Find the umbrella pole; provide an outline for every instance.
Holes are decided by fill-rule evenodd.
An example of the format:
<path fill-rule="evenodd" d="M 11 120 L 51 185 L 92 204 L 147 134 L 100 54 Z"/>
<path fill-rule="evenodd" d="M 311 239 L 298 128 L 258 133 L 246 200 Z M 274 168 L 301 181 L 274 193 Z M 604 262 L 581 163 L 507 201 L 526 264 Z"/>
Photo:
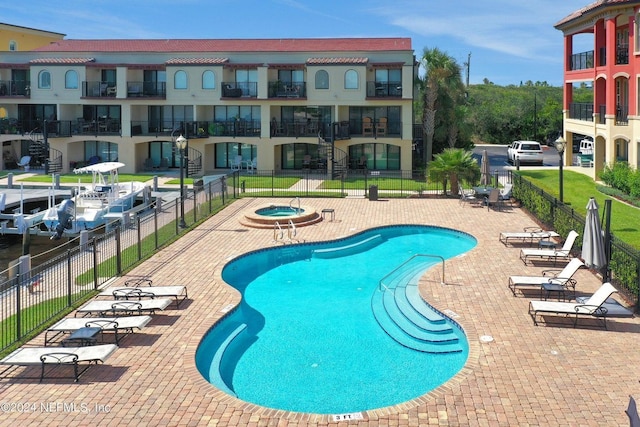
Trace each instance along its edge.
<path fill-rule="evenodd" d="M 611 238 L 610 231 L 611 209 L 611 199 L 607 199 L 605 202 L 604 212 L 605 218 L 604 229 L 605 257 L 606 263 L 602 271 L 603 283 L 610 281 L 609 272 L 609 267 L 611 256 Z"/>

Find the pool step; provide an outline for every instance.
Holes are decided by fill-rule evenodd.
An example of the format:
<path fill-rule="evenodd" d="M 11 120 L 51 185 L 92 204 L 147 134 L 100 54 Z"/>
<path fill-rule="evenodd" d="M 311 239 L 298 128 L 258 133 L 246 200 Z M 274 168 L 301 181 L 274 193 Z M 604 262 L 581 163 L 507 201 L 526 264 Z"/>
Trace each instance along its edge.
<path fill-rule="evenodd" d="M 211 363 L 209 375 L 209 380 L 212 384 L 226 393 L 236 397 L 235 392 L 228 386 L 221 373 L 222 371 L 221 363 L 225 354 L 229 349 L 235 339 L 248 327 L 243 323 L 232 329 L 231 328 L 229 333 L 221 344 L 217 348 Z"/>
<path fill-rule="evenodd" d="M 447 322 L 444 316 L 431 307 L 420 297 L 417 284 L 424 271 L 424 266 L 408 268 L 386 283 L 386 289 L 377 289 L 372 298 L 372 310 L 377 321 L 389 336 L 402 345 L 418 351 L 434 353 L 440 353 L 459 352 L 463 350 L 458 337 L 453 330 L 454 326 Z"/>

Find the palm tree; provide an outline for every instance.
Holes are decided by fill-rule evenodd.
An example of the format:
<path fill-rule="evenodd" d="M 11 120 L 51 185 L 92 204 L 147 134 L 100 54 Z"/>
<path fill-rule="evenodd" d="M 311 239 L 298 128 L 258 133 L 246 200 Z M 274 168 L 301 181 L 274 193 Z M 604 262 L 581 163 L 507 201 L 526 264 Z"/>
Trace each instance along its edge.
<path fill-rule="evenodd" d="M 458 148 L 446 148 L 443 152 L 436 155 L 430 164 L 428 171 L 430 180 L 442 182 L 444 195 L 446 195 L 448 182 L 451 182 L 451 194 L 458 194 L 459 190 L 459 179 L 471 184 L 478 181 L 480 177 L 480 167 L 470 151 Z"/>
<path fill-rule="evenodd" d="M 463 87 L 461 76 L 461 68 L 454 59 L 444 52 L 436 48 L 431 49 L 425 48 L 421 62 L 426 72 L 423 79 L 420 83 L 422 87 L 423 101 L 423 129 L 425 137 L 424 163 L 428 165 L 431 160 L 433 152 L 433 136 L 435 132 L 435 123 L 436 105 L 438 98 L 438 94 L 441 89 L 453 92 L 451 98 L 457 99 L 457 94 Z"/>

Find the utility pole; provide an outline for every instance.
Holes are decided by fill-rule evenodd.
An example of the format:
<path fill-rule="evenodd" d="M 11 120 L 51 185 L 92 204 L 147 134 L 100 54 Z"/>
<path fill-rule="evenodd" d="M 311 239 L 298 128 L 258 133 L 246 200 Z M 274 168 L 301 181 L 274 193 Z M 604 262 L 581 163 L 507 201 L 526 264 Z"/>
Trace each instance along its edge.
<path fill-rule="evenodd" d="M 466 64 L 465 64 L 467 68 L 466 71 L 466 85 L 467 89 L 469 87 L 470 71 L 470 65 L 471 53 L 472 52 L 468 53 L 468 58 Z"/>

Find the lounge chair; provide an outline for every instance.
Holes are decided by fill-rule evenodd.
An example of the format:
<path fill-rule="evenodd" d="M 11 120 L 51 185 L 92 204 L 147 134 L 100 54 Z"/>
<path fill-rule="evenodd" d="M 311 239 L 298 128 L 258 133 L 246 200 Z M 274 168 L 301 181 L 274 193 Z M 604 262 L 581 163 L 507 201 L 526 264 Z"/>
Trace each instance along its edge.
<path fill-rule="evenodd" d="M 561 249 L 521 249 L 520 258 L 526 266 L 528 260 L 531 258 L 536 258 L 548 261 L 553 261 L 554 265 L 559 260 L 565 260 L 567 261 L 571 259 L 571 254 L 570 254 L 578 234 L 575 230 L 572 230 L 567 237 Z"/>
<path fill-rule="evenodd" d="M 537 316 L 542 315 L 561 315 L 567 317 L 575 314 L 574 327 L 576 326 L 580 316 L 595 318 L 602 321 L 605 329 L 607 328 L 606 321 L 607 309 L 603 306 L 606 300 L 617 290 L 608 282 L 601 285 L 599 289 L 583 303 L 548 301 L 542 301 L 538 300 L 530 301 L 529 308 L 529 313 L 533 319 L 534 325 L 538 325 Z"/>
<path fill-rule="evenodd" d="M 17 164 L 18 167 L 23 168 L 27 173 L 30 169 L 30 165 L 31 157 L 29 156 L 23 156 Z"/>
<path fill-rule="evenodd" d="M 0 372 L 0 376 L 15 366 L 41 366 L 40 382 L 44 379 L 46 365 L 50 365 L 54 367 L 62 365 L 69 365 L 73 366 L 74 376 L 74 381 L 77 382 L 80 376 L 93 364 L 104 363 L 118 347 L 114 344 L 105 344 L 103 345 L 61 348 L 43 347 L 23 347 L 16 350 L 0 361 L 0 365 L 9 365 L 6 369 Z M 80 364 L 88 364 L 84 368 L 80 369 Z"/>
<path fill-rule="evenodd" d="M 149 315 L 142 316 L 129 316 L 85 319 L 83 318 L 67 318 L 63 319 L 47 329 L 45 333 L 45 346 L 61 335 L 68 336 L 62 341 L 71 342 L 76 341 L 80 343 L 92 343 L 83 339 L 82 337 L 74 340 L 73 335 L 83 328 L 99 328 L 99 333 L 104 335 L 104 332 L 113 332 L 115 344 L 119 344 L 120 339 L 129 334 L 133 333 L 135 329 L 140 330 L 146 326 L 152 319 Z"/>
<path fill-rule="evenodd" d="M 552 270 L 542 270 L 542 276 L 509 276 L 508 285 L 515 297 L 516 295 L 516 287 L 529 287 L 534 286 L 542 289 L 542 284 L 549 285 L 553 285 L 555 291 L 559 291 L 564 295 L 566 289 L 575 293 L 576 280 L 572 278 L 575 272 L 585 264 L 578 258 L 573 258 L 562 271 Z"/>
<path fill-rule="evenodd" d="M 231 163 L 231 170 L 234 171 L 240 171 L 242 168 L 242 164 L 243 162 L 242 157 L 241 155 L 237 155 L 233 161 Z"/>
<path fill-rule="evenodd" d="M 124 315 L 141 315 L 145 313 L 153 314 L 157 311 L 165 310 L 173 301 L 169 298 L 155 298 L 153 299 L 135 301 L 121 300 L 112 300 L 106 301 L 94 300 L 76 310 L 76 317 L 80 314 L 84 316 L 91 315 L 96 315 L 104 317 L 110 314 L 114 316 L 119 314 Z"/>
<path fill-rule="evenodd" d="M 545 231 L 538 227 L 525 227 L 522 232 L 500 232 L 499 241 L 508 246 L 510 240 L 511 241 L 516 240 L 522 243 L 527 243 L 532 244 L 541 240 L 547 240 L 560 237 L 560 235 L 554 231 Z"/>
<path fill-rule="evenodd" d="M 107 297 L 119 300 L 140 300 L 143 298 L 174 298 L 177 308 L 188 296 L 186 286 L 181 285 L 167 286 L 152 286 L 152 281 L 148 279 L 136 279 L 134 280 L 126 281 L 124 287 L 107 288 L 97 295 L 99 297 Z"/>

